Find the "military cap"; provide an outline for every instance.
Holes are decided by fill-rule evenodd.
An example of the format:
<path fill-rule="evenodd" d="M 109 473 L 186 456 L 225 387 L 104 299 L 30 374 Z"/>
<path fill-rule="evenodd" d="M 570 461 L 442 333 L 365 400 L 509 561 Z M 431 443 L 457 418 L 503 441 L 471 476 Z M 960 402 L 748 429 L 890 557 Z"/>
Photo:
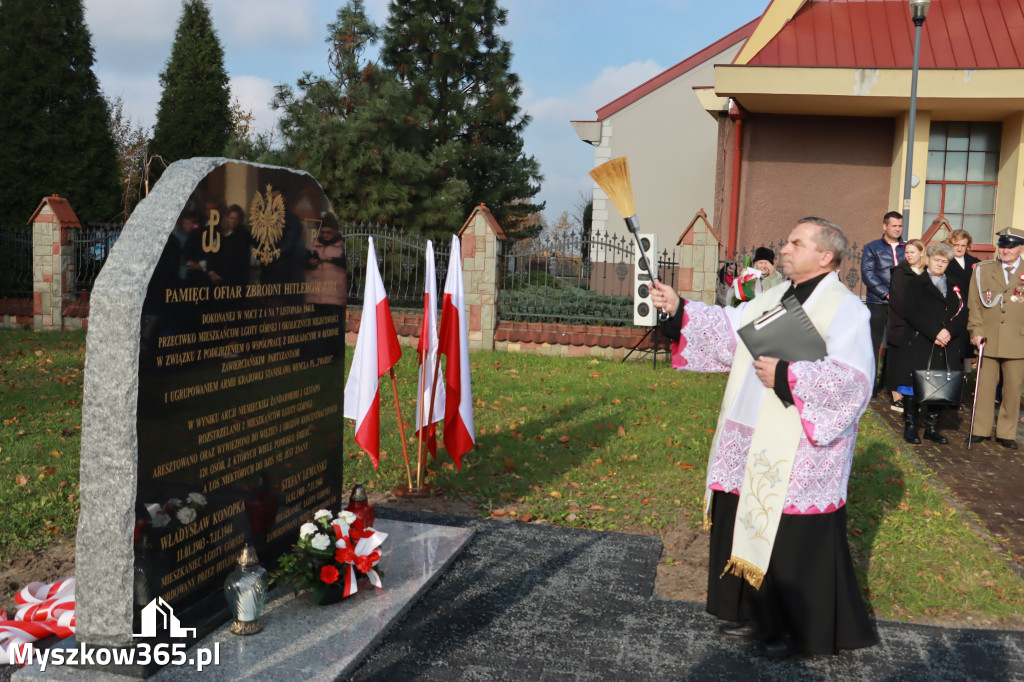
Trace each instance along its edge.
<path fill-rule="evenodd" d="M 1024 245 L 1024 229 L 1012 227 L 1007 227 L 997 233 L 999 236 L 997 245 L 1000 247 L 1011 248 Z"/>

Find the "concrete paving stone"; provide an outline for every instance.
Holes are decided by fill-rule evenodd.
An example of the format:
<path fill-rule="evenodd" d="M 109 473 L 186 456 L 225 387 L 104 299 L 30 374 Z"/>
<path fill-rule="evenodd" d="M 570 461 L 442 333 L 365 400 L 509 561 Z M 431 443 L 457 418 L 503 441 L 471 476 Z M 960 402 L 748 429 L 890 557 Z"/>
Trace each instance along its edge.
<path fill-rule="evenodd" d="M 751 643 L 727 641 L 716 632 L 717 620 L 705 613 L 704 604 L 654 599 L 653 581 L 661 548 L 660 538 L 381 509 L 378 514 L 397 519 L 473 528 L 475 535 L 449 569 L 347 678 L 353 680 L 710 680 L 733 679 L 756 680 L 1024 680 L 1024 633 L 1018 631 L 943 628 L 877 620 L 879 646 L 828 656 L 799 657 L 779 662 L 761 657 Z"/>

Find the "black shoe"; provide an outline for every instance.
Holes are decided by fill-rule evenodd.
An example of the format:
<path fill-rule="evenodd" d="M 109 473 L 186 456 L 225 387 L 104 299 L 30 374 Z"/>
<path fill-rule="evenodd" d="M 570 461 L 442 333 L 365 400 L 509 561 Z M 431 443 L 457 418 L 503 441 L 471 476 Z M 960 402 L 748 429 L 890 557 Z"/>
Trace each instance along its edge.
<path fill-rule="evenodd" d="M 931 423 L 927 423 L 924 432 L 924 438 L 940 444 L 948 444 L 949 442 L 948 438 L 941 434 L 938 430 L 937 426 Z"/>
<path fill-rule="evenodd" d="M 1013 449 L 1018 449 L 1018 442 L 1014 439 L 1010 439 L 996 438 L 996 442 L 1000 445 L 1006 448 Z"/>
<path fill-rule="evenodd" d="M 990 438 L 986 436 L 972 435 L 965 441 L 969 444 L 975 444 L 981 442 L 986 441 Z"/>
<path fill-rule="evenodd" d="M 745 622 L 729 622 L 723 624 L 718 627 L 718 632 L 721 634 L 742 639 L 751 640 L 757 639 L 760 633 L 759 629 L 756 624 Z"/>
<path fill-rule="evenodd" d="M 788 637 L 781 637 L 762 643 L 759 647 L 761 654 L 769 658 L 778 659 L 782 659 L 792 657 L 798 653 L 796 649 L 790 641 Z"/>

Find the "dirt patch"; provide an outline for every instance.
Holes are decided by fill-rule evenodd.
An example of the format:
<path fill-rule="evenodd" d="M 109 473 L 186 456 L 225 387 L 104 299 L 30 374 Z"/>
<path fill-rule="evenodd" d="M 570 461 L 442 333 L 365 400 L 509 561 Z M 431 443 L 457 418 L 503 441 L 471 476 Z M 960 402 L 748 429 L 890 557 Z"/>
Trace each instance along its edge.
<path fill-rule="evenodd" d="M 9 617 L 13 617 L 15 610 L 14 596 L 23 588 L 32 582 L 50 583 L 60 579 L 74 576 L 75 548 L 71 539 L 67 538 L 53 543 L 45 548 L 36 552 L 19 552 L 9 561 L 0 564 L 0 610 L 4 610 Z"/>

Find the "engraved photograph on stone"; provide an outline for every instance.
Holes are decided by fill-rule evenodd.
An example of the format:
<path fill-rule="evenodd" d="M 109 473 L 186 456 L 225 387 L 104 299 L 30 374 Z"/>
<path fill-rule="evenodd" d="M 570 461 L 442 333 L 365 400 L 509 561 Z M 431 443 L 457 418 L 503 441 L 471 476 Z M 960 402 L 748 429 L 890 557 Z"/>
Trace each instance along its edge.
<path fill-rule="evenodd" d="M 337 507 L 341 500 L 345 277 L 343 257 L 331 268 L 321 268 L 317 235 L 338 226 L 324 193 L 311 175 L 286 169 L 215 159 L 193 159 L 173 164 L 134 214 L 97 282 L 87 340 L 82 449 L 82 505 L 78 539 L 79 638 L 99 645 L 130 642 L 134 615 L 158 596 L 172 606 L 184 626 L 197 628 L 200 637 L 228 617 L 222 587 L 244 544 L 251 544 L 268 568 L 293 542 L 297 528 L 319 508 Z"/>

